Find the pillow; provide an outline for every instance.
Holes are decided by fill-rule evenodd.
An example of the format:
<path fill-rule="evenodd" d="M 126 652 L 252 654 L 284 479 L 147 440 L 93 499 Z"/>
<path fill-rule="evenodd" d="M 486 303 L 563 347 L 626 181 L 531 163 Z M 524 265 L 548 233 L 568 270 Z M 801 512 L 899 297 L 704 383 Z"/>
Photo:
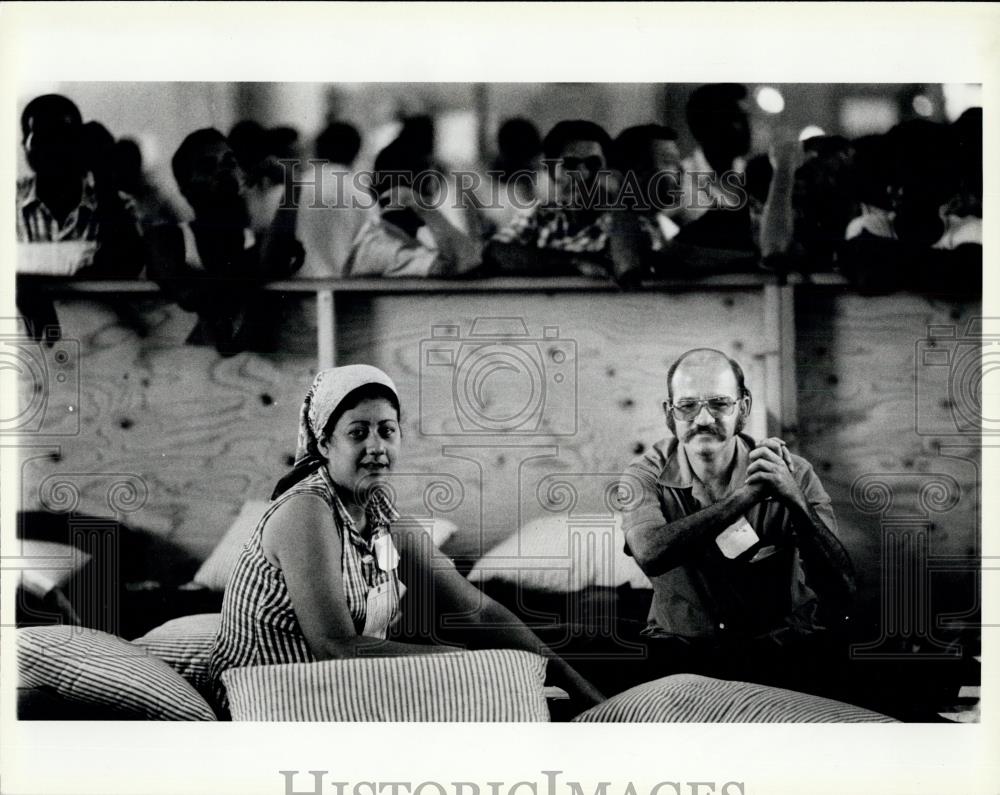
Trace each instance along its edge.
<path fill-rule="evenodd" d="M 150 655 L 143 649 L 112 635 L 97 630 L 66 626 L 25 627 L 17 630 L 19 685 L 25 695 L 32 689 L 68 701 L 73 710 L 92 708 L 103 716 L 113 715 L 118 719 L 159 720 L 215 720 L 214 712 L 206 701 L 179 675 L 164 662 Z M 19 716 L 30 720 L 31 714 Z"/>
<path fill-rule="evenodd" d="M 198 690 L 206 693 L 210 687 L 209 674 L 209 660 L 221 622 L 221 613 L 209 613 L 186 616 L 170 620 L 131 642 L 135 645 L 141 647 L 165 662 Z"/>
<path fill-rule="evenodd" d="M 269 501 L 253 500 L 245 503 L 230 527 L 209 556 L 194 575 L 193 581 L 210 589 L 220 591 L 224 590 L 244 546 L 269 505 Z"/>
<path fill-rule="evenodd" d="M 629 722 L 788 723 L 811 722 L 838 723 L 891 723 L 897 721 L 887 716 L 845 703 L 788 690 L 744 682 L 719 680 L 692 674 L 677 674 L 652 681 L 623 692 L 577 716 L 575 722 Z"/>
<path fill-rule="evenodd" d="M 472 582 L 480 584 L 495 580 L 509 581 L 540 590 L 561 592 L 577 591 L 594 586 L 618 587 L 626 584 L 636 588 L 652 588 L 648 580 L 633 558 L 624 553 L 624 535 L 620 513 L 612 517 L 572 517 L 563 514 L 541 517 L 526 523 L 519 532 L 509 537 L 488 552 L 474 565 L 467 578 Z"/>
<path fill-rule="evenodd" d="M 210 589 L 220 591 L 224 590 L 245 544 L 270 504 L 266 501 L 249 501 L 244 504 L 235 520 L 210 555 L 193 577 L 194 582 Z M 458 529 L 451 521 L 439 518 L 414 519 L 431 534 L 434 544 L 440 548 Z"/>
<path fill-rule="evenodd" d="M 538 655 L 521 650 L 496 649 L 490 650 L 397 657 L 374 657 L 230 669 L 223 674 L 233 720 L 272 721 L 549 721 L 549 715 L 543 688 L 546 660 Z"/>

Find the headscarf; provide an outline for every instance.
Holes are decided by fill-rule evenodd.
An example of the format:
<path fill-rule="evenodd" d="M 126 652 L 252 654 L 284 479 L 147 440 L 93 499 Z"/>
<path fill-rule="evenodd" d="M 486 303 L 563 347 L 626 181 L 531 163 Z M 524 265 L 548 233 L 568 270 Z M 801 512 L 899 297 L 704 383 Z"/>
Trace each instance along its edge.
<path fill-rule="evenodd" d="M 271 496 L 272 500 L 326 464 L 326 460 L 318 448 L 318 443 L 330 418 L 347 395 L 362 386 L 377 384 L 386 387 L 399 399 L 395 384 L 382 370 L 369 365 L 349 365 L 319 371 L 306 395 L 300 411 L 296 454 L 293 469 L 278 482 Z M 394 513 L 391 506 L 386 503 L 386 514 Z"/>

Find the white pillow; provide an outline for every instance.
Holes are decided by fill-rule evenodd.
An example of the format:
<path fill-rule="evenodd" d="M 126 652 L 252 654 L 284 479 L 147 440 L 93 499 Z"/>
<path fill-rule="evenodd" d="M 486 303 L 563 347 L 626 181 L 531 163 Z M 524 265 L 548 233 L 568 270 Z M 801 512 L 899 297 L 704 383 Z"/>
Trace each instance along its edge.
<path fill-rule="evenodd" d="M 267 509 L 269 502 L 261 500 L 252 500 L 245 502 L 239 513 L 225 534 L 193 577 L 193 581 L 210 589 L 220 591 L 224 590 L 241 552 L 252 532 Z"/>
<path fill-rule="evenodd" d="M 793 722 L 834 723 L 892 723 L 895 719 L 850 704 L 793 691 L 745 682 L 720 680 L 693 674 L 676 674 L 642 684 L 619 694 L 575 717 L 574 722 L 789 723 Z"/>
<path fill-rule="evenodd" d="M 252 500 L 245 503 L 231 526 L 193 577 L 195 583 L 216 591 L 224 591 L 241 552 L 250 536 L 270 504 L 268 501 Z M 439 548 L 458 530 L 455 524 L 445 519 L 437 518 L 425 518 L 415 519 L 404 517 L 405 521 L 414 521 L 431 534 L 434 544 Z"/>
<path fill-rule="evenodd" d="M 565 513 L 540 517 L 528 522 L 515 534 L 509 537 L 485 554 L 475 565 L 467 577 L 471 582 L 481 584 L 494 580 L 513 582 L 531 588 L 554 592 L 573 592 L 594 586 L 620 587 L 627 584 L 635 588 L 651 588 L 649 580 L 633 559 L 624 552 L 624 538 L 621 515 L 568 517 Z"/>
<path fill-rule="evenodd" d="M 489 650 L 396 657 L 374 657 L 229 669 L 222 675 L 233 720 L 264 721 L 461 721 L 469 722 L 544 721 L 550 720 L 543 687 L 546 662 L 540 655 L 518 650 L 496 649 Z"/>

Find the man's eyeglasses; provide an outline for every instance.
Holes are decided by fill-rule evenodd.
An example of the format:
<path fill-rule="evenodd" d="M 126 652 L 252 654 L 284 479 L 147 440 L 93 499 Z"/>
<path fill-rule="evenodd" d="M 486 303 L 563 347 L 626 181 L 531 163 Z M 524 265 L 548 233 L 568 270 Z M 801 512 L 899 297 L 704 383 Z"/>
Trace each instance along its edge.
<path fill-rule="evenodd" d="M 693 420 L 700 412 L 703 406 L 707 408 L 710 414 L 715 418 L 731 415 L 738 401 L 730 397 L 722 396 L 703 399 L 682 399 L 671 405 L 671 410 L 675 419 L 685 421 Z"/>

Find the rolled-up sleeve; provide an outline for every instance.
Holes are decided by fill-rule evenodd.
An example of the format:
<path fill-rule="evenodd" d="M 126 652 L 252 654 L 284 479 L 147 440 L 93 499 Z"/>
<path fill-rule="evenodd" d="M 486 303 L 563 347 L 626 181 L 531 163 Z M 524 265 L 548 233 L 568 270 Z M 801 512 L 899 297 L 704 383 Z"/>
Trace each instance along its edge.
<path fill-rule="evenodd" d="M 833 534 L 839 537 L 837 521 L 833 508 L 831 499 L 826 491 L 812 466 L 802 458 L 795 457 L 796 474 L 800 489 L 807 501 L 824 524 Z"/>
<path fill-rule="evenodd" d="M 377 224 L 370 224 L 362 229 L 355 241 L 352 249 L 344 268 L 344 275 L 353 277 L 380 276 L 401 278 L 406 277 L 424 277 L 436 274 L 439 270 L 439 258 L 438 251 L 427 247 L 416 241 L 409 242 L 387 232 Z"/>
<path fill-rule="evenodd" d="M 633 461 L 624 472 L 618 485 L 618 499 L 622 516 L 622 523 L 625 539 L 625 551 L 629 556 L 633 554 L 628 543 L 635 533 L 651 532 L 665 525 L 668 520 L 663 511 L 663 502 L 660 498 L 661 489 L 658 480 L 663 467 L 660 454 L 655 448 L 648 453 Z"/>

